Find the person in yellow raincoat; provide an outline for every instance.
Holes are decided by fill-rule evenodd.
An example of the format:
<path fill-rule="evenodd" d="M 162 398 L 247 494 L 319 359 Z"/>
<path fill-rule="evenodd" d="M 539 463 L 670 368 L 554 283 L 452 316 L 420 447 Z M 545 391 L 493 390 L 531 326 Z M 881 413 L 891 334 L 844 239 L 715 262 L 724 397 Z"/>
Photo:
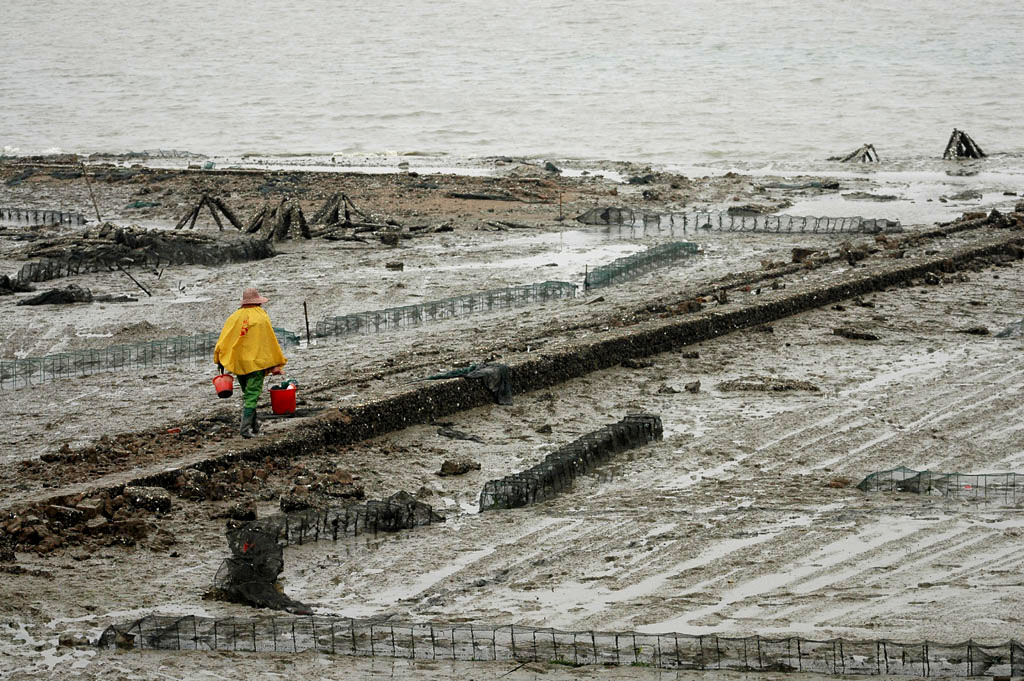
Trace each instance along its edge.
<path fill-rule="evenodd" d="M 262 391 L 265 375 L 269 373 L 280 375 L 287 360 L 284 356 L 267 313 L 261 306 L 269 300 L 260 296 L 256 288 L 246 288 L 243 293 L 240 307 L 225 322 L 214 351 L 214 361 L 222 371 L 235 374 L 243 393 L 243 406 L 240 425 L 241 437 L 249 438 L 258 433 L 260 426 L 256 414 L 257 402 Z"/>

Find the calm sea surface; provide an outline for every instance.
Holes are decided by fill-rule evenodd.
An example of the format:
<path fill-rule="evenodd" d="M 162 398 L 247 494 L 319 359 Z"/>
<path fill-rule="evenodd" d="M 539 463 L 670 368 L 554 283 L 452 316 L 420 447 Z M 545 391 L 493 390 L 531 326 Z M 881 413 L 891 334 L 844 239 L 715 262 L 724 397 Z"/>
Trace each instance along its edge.
<path fill-rule="evenodd" d="M 56 149 L 79 152 L 172 148 L 217 155 L 414 153 L 472 157 L 495 155 L 701 163 L 720 161 L 783 162 L 819 159 L 872 141 L 886 160 L 937 156 L 954 126 L 968 130 L 985 150 L 1024 158 L 1024 3 L 1019 0 L 820 1 L 678 0 L 564 2 L 537 0 L 510 2 L 430 0 L 264 2 L 260 0 L 179 0 L 169 3 L 110 0 L 3 0 L 0 6 L 0 149 L 30 153 Z"/>

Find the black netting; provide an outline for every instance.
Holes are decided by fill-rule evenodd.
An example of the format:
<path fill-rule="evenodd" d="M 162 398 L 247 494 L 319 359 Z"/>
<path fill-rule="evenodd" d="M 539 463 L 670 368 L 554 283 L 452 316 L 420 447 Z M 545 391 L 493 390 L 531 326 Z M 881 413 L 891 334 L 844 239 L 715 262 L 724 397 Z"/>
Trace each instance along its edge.
<path fill-rule="evenodd" d="M 328 539 L 332 540 L 367 532 L 392 532 L 444 521 L 430 506 L 418 501 L 406 492 L 398 492 L 387 499 L 333 508 L 309 509 L 265 517 L 228 530 L 227 539 L 231 554 L 221 565 L 215 578 L 214 588 L 217 594 L 225 599 L 257 606 L 300 613 L 309 612 L 308 607 L 286 595 L 279 586 L 278 579 L 284 567 L 283 550 L 288 545 Z"/>
<path fill-rule="evenodd" d="M 596 207 L 576 217 L 577 221 L 590 225 L 617 226 L 649 232 L 679 234 L 699 233 L 709 231 L 836 234 L 894 232 L 903 231 L 899 222 L 882 219 L 867 219 L 860 217 L 826 217 L 750 214 L 746 215 L 727 212 L 702 212 L 654 213 L 619 207 Z"/>
<path fill-rule="evenodd" d="M 328 316 L 317 322 L 314 333 L 318 337 L 337 337 L 365 333 L 377 333 L 393 330 L 417 327 L 428 323 L 486 313 L 537 303 L 575 297 L 577 286 L 571 283 L 556 281 L 547 281 L 542 283 L 488 290 L 421 303 L 365 312 Z"/>
<path fill-rule="evenodd" d="M 571 486 L 577 476 L 585 474 L 620 451 L 640 446 L 662 438 L 663 428 L 660 416 L 648 414 L 629 415 L 619 422 L 585 435 L 569 444 L 546 456 L 544 460 L 529 469 L 486 483 L 480 497 L 480 511 L 518 507 L 546 500 Z"/>
<path fill-rule="evenodd" d="M 17 388 L 104 371 L 115 370 L 138 369 L 173 364 L 211 357 L 220 332 L 209 332 L 186 336 L 182 336 L 59 353 L 45 356 L 6 360 L 0 360 L 0 388 Z M 285 329 L 273 327 L 281 347 L 285 348 L 299 344 L 299 335 Z"/>
<path fill-rule="evenodd" d="M 87 221 L 86 217 L 80 213 L 52 210 L 9 207 L 0 206 L 0 222 L 30 225 L 68 225 L 77 226 L 84 225 Z"/>
<path fill-rule="evenodd" d="M 816 640 L 799 637 L 771 638 L 625 632 L 569 631 L 513 625 L 495 626 L 460 624 L 412 623 L 329 617 L 214 618 L 149 616 L 127 624 L 110 626 L 100 637 L 99 647 L 172 650 L 213 650 L 263 652 L 316 652 L 348 655 L 438 660 L 549 662 L 576 666 L 597 664 L 675 669 L 769 672 L 803 672 L 839 675 L 903 675 L 923 677 L 1020 676 L 1024 673 L 1024 647 L 1014 640 L 999 644 L 919 642 L 905 643 L 882 640 L 855 641 L 844 639 Z"/>
<path fill-rule="evenodd" d="M 651 247 L 644 251 L 617 259 L 606 265 L 597 267 L 587 273 L 584 282 L 584 288 L 589 289 L 616 284 L 642 275 L 656 268 L 694 257 L 698 251 L 698 244 L 690 242 L 672 242 Z"/>
<path fill-rule="evenodd" d="M 1013 505 L 1024 502 L 1024 474 L 1008 473 L 969 474 L 956 472 L 946 473 L 916 470 L 904 467 L 899 467 L 873 473 L 865 477 L 856 487 L 866 492 L 902 492 L 955 498 L 964 500 Z"/>

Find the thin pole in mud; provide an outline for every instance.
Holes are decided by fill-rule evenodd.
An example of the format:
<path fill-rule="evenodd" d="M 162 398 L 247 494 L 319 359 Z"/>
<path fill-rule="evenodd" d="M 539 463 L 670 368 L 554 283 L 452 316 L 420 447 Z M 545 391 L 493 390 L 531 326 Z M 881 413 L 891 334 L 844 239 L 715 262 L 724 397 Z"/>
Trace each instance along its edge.
<path fill-rule="evenodd" d="M 150 297 L 153 295 L 146 288 L 124 269 L 118 264 L 117 269 L 127 276 L 130 279 L 144 292 Z"/>
<path fill-rule="evenodd" d="M 303 306 L 305 319 L 305 323 L 307 336 L 307 346 L 308 348 L 311 344 L 310 328 L 309 323 L 307 302 L 303 300 Z"/>
<path fill-rule="evenodd" d="M 82 170 L 92 201 L 97 217 L 97 221 L 102 223 L 102 219 L 89 177 L 84 162 L 81 165 Z"/>

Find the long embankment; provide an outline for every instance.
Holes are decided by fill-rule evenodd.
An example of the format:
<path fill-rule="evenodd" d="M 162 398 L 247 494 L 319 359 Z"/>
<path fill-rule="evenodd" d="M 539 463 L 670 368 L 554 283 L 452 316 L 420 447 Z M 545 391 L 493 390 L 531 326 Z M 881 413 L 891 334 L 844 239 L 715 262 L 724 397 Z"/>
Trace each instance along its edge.
<path fill-rule="evenodd" d="M 974 243 L 910 261 L 895 258 L 847 270 L 828 283 L 796 284 L 789 282 L 785 288 L 767 289 L 750 302 L 734 302 L 728 310 L 720 307 L 675 318 L 650 320 L 606 334 L 604 338 L 575 344 L 558 352 L 548 353 L 508 366 L 512 392 L 519 394 L 554 386 L 569 380 L 618 365 L 625 360 L 649 357 L 855 297 L 897 286 L 905 286 L 929 274 L 955 272 L 979 258 L 1009 255 L 1016 259 L 1024 258 L 1024 231 L 1014 230 L 979 237 Z M 302 456 L 328 446 L 350 444 L 490 404 L 494 399 L 482 383 L 455 378 L 419 384 L 405 392 L 326 414 L 292 430 L 215 456 L 152 472 L 146 472 L 115 485 L 101 480 L 87 490 L 89 495 L 118 493 L 126 485 L 173 487 L 181 470 L 192 468 L 212 473 L 239 462 Z M 908 237 L 919 241 L 991 225 L 995 221 L 988 218 L 954 223 Z M 79 488 L 72 494 L 65 493 L 36 501 L 43 504 L 72 505 L 84 495 Z"/>

